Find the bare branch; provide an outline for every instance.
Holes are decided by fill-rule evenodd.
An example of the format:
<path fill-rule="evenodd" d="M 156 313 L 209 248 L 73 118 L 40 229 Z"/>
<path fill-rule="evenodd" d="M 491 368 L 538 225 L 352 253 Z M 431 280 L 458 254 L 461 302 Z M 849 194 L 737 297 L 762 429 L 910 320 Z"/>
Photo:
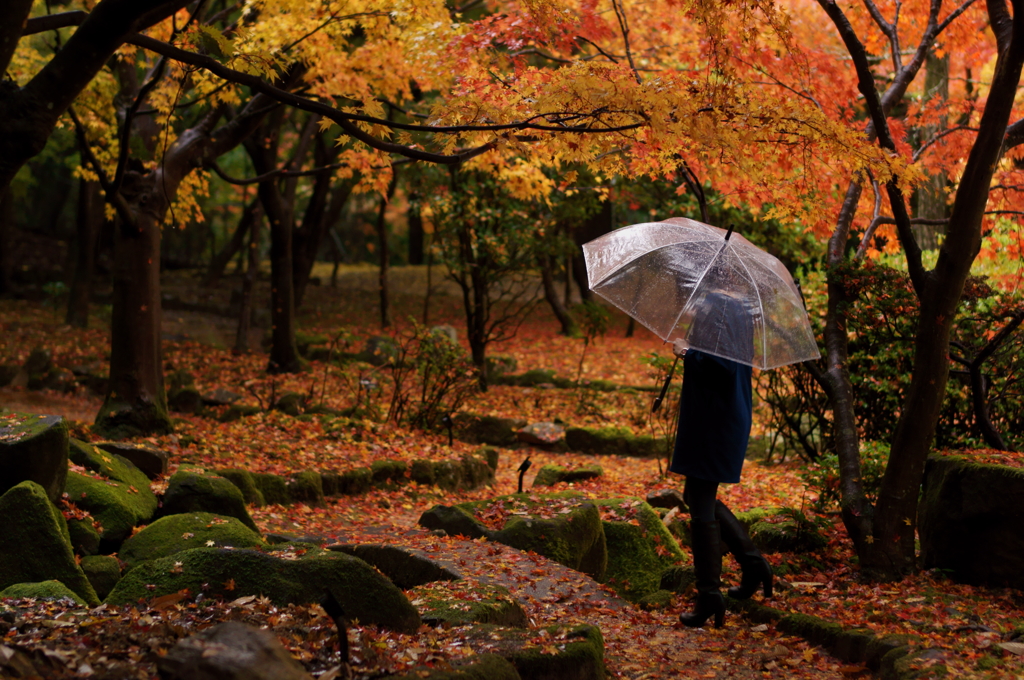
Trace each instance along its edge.
<path fill-rule="evenodd" d="M 624 10 L 620 5 L 619 0 L 612 0 L 612 2 L 623 38 L 626 56 L 631 69 L 638 84 L 642 84 L 642 80 L 633 59 L 630 45 L 628 21 Z"/>

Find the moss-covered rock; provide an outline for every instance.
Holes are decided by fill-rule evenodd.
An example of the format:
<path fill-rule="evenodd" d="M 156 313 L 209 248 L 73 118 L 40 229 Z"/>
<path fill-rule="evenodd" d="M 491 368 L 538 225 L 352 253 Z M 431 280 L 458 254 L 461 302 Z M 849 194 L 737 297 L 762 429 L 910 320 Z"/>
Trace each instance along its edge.
<path fill-rule="evenodd" d="M 496 472 L 500 461 L 500 452 L 493 446 L 486 445 L 481 447 L 475 453 L 476 456 L 486 461 L 491 470 Z"/>
<path fill-rule="evenodd" d="M 1024 470 L 999 465 L 979 464 L 964 457 L 952 456 L 931 456 L 926 464 L 923 493 L 919 509 L 919 523 L 922 561 L 925 567 L 947 569 L 955 579 L 962 582 L 1000 587 L 1007 586 L 1024 589 L 1024 509 L 1019 501 L 1024 493 Z"/>
<path fill-rule="evenodd" d="M 90 555 L 82 558 L 80 564 L 83 571 L 101 600 L 105 598 L 121 578 L 121 569 L 119 561 L 116 557 L 103 555 Z"/>
<path fill-rule="evenodd" d="M 548 464 L 541 467 L 536 476 L 533 483 L 534 486 L 553 486 L 560 483 L 569 483 L 597 478 L 603 476 L 603 468 L 597 464 L 589 464 L 570 469 L 560 465 Z"/>
<path fill-rule="evenodd" d="M 828 648 L 833 647 L 844 630 L 841 625 L 813 616 L 801 614 L 790 614 L 779 620 L 776 626 L 779 631 L 801 637 L 813 644 Z"/>
<path fill-rule="evenodd" d="M 502 529 L 492 534 L 491 539 L 522 550 L 533 551 L 568 567 L 585 573 L 600 581 L 605 577 L 609 557 L 600 513 L 593 503 L 584 503 L 555 519 L 515 516 L 508 520 Z"/>
<path fill-rule="evenodd" d="M 286 414 L 292 416 L 298 416 L 304 413 L 306 409 L 308 399 L 308 395 L 302 393 L 292 392 L 286 392 L 280 396 L 274 404 L 273 408 Z"/>
<path fill-rule="evenodd" d="M 364 493 L 370 490 L 373 486 L 373 474 L 371 468 L 367 467 L 363 467 L 345 471 L 341 475 L 338 484 L 339 492 L 344 495 L 352 495 Z"/>
<path fill-rule="evenodd" d="M 144 561 L 168 556 L 192 548 L 211 547 L 256 548 L 265 546 L 262 537 L 235 518 L 202 512 L 192 512 L 162 517 L 127 539 L 117 554 L 129 570 Z"/>
<path fill-rule="evenodd" d="M 261 409 L 257 406 L 237 403 L 232 403 L 220 416 L 221 422 L 232 422 L 261 413 Z"/>
<path fill-rule="evenodd" d="M 606 582 L 622 596 L 632 601 L 637 601 L 660 589 L 663 572 L 686 561 L 686 557 L 653 508 L 638 498 L 601 499 L 594 502 L 604 511 L 603 528 L 608 550 L 608 564 Z"/>
<path fill-rule="evenodd" d="M 372 463 L 370 467 L 374 486 L 380 487 L 389 482 L 398 482 L 403 481 L 407 469 L 407 465 L 404 461 L 390 460 L 377 460 Z"/>
<path fill-rule="evenodd" d="M 152 519 L 156 508 L 151 498 L 146 496 L 132 485 L 69 471 L 66 482 L 65 488 L 70 500 L 80 508 L 90 513 L 100 524 L 101 551 L 115 551 L 122 541 L 129 536 L 136 525 L 148 523 Z"/>
<path fill-rule="evenodd" d="M 578 428 L 570 428 L 566 430 L 565 444 L 569 450 L 598 455 L 613 455 L 649 458 L 665 455 L 671 443 L 670 440 L 637 435 L 627 428 L 606 427 L 598 429 Z"/>
<path fill-rule="evenodd" d="M 101 537 L 99 532 L 91 519 L 72 519 L 67 521 L 70 541 L 74 552 L 79 555 L 93 555 L 99 552 Z"/>
<path fill-rule="evenodd" d="M 664 609 L 670 607 L 675 596 L 673 591 L 664 589 L 659 589 L 645 595 L 637 600 L 637 604 L 643 609 L 647 610 Z"/>
<path fill-rule="evenodd" d="M 404 590 L 433 582 L 458 580 L 462 577 L 436 562 L 402 547 L 384 544 L 340 544 L 328 546 L 329 550 L 343 552 L 363 560 L 375 567 L 391 580 L 395 585 Z"/>
<path fill-rule="evenodd" d="M 517 441 L 516 432 L 527 424 L 526 420 L 461 413 L 454 416 L 454 429 L 456 436 L 463 440 L 483 444 L 506 447 L 515 445 Z"/>
<path fill-rule="evenodd" d="M 461 535 L 473 539 L 490 536 L 491 532 L 468 511 L 458 506 L 450 506 L 436 505 L 423 513 L 418 522 L 422 526 L 427 529 L 444 531 L 449 536 Z"/>
<path fill-rule="evenodd" d="M 496 654 L 479 654 L 465 659 L 465 663 L 447 669 L 441 669 L 430 667 L 415 667 L 405 674 L 393 676 L 389 676 L 391 680 L 522 680 L 515 667 L 512 663 Z"/>
<path fill-rule="evenodd" d="M 246 504 L 261 507 L 266 504 L 264 496 L 256 484 L 253 474 L 247 470 L 237 469 L 222 469 L 216 471 L 216 474 L 226 479 L 236 486 L 242 494 Z"/>
<path fill-rule="evenodd" d="M 270 473 L 253 473 L 252 477 L 255 485 L 262 495 L 266 504 L 279 505 L 283 505 L 289 503 L 290 499 L 287 486 L 287 480 L 281 476 Z"/>
<path fill-rule="evenodd" d="M 41 416 L 13 413 L 0 416 L 0 495 L 24 481 L 33 481 L 43 489 L 51 502 L 57 502 L 63 493 L 65 480 L 68 470 L 68 446 L 69 438 L 68 427 L 62 416 Z"/>
<path fill-rule="evenodd" d="M 430 583 L 413 588 L 409 594 L 413 604 L 419 609 L 423 622 L 435 626 L 443 625 L 460 626 L 475 623 L 490 623 L 503 626 L 524 627 L 528 626 L 528 619 L 524 609 L 505 587 L 494 584 L 487 584 L 466 580 Z"/>
<path fill-rule="evenodd" d="M 290 502 L 300 502 L 308 505 L 320 507 L 326 506 L 325 496 L 322 486 L 322 481 L 320 473 L 311 470 L 307 470 L 298 473 L 286 482 L 286 486 Z"/>
<path fill-rule="evenodd" d="M 167 472 L 170 460 L 170 455 L 167 451 L 144 444 L 118 441 L 102 441 L 95 445 L 98 449 L 120 456 L 139 469 L 150 480 L 157 478 Z"/>
<path fill-rule="evenodd" d="M 186 588 L 191 592 L 232 599 L 247 595 L 264 595 L 276 604 L 316 604 L 329 591 L 341 605 L 347 616 L 366 624 L 375 624 L 403 632 L 414 632 L 420 624 L 420 617 L 403 593 L 382 575 L 362 560 L 339 553 L 311 550 L 309 555 L 295 559 L 285 559 L 255 551 L 211 548 L 197 548 L 143 563 L 124 576 L 107 598 L 109 604 L 125 604 L 177 592 Z"/>
<path fill-rule="evenodd" d="M 98 604 L 99 600 L 85 575 L 75 560 L 66 523 L 62 514 L 49 500 L 43 488 L 34 482 L 24 481 L 0 496 L 0 519 L 5 529 L 0 534 L 0 589 L 18 583 L 31 583 L 53 579 L 60 581 L 90 605 Z"/>
<path fill-rule="evenodd" d="M 28 582 L 13 584 L 0 591 L 0 600 L 7 599 L 29 598 L 33 599 L 56 600 L 68 599 L 81 606 L 89 605 L 80 596 L 56 579 L 39 582 Z"/>
<path fill-rule="evenodd" d="M 595 626 L 586 624 L 575 626 L 550 626 L 534 631 L 520 629 L 500 628 L 492 625 L 480 624 L 473 627 L 469 634 L 472 646 L 474 641 L 511 661 L 522 678 L 540 680 L 604 680 L 606 673 L 603 657 L 604 653 L 603 638 L 599 629 Z"/>
<path fill-rule="evenodd" d="M 203 474 L 195 470 L 179 470 L 170 478 L 160 513 L 161 517 L 170 515 L 197 512 L 207 512 L 219 515 L 234 517 L 254 531 L 259 531 L 247 510 L 244 498 L 238 488 L 225 478 L 213 475 Z"/>
<path fill-rule="evenodd" d="M 69 445 L 69 457 L 72 462 L 117 483 L 126 489 L 126 493 L 133 497 L 133 504 L 138 505 L 140 518 L 153 516 L 158 506 L 157 498 L 151 489 L 149 477 L 130 460 L 119 454 L 113 453 L 76 439 L 71 439 Z"/>
<path fill-rule="evenodd" d="M 827 546 L 827 539 L 818 527 L 799 510 L 784 508 L 757 508 L 736 514 L 737 519 L 747 527 L 749 535 L 755 544 L 762 552 L 769 553 L 794 552 L 813 552 Z"/>

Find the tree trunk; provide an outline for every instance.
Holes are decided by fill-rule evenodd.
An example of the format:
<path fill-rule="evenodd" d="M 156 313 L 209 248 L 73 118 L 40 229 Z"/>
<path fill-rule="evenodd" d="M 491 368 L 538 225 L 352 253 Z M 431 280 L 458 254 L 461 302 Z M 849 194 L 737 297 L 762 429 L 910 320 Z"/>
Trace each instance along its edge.
<path fill-rule="evenodd" d="M 424 265 L 425 241 L 425 233 L 421 210 L 421 197 L 413 191 L 409 196 L 408 226 L 409 232 L 408 261 L 410 265 Z"/>
<path fill-rule="evenodd" d="M 934 220 L 947 218 L 949 214 L 946 189 L 948 182 L 945 173 L 939 172 L 931 176 L 918 187 L 915 197 L 917 217 Z M 933 50 L 929 53 L 925 67 L 925 94 L 923 104 L 935 98 L 941 99 L 943 107 L 948 97 L 949 67 L 949 56 L 937 57 Z M 938 247 L 938 238 L 944 231 L 940 225 L 930 224 L 917 224 L 914 229 L 918 241 L 925 250 L 933 250 Z M 922 142 L 943 131 L 947 122 L 943 119 L 939 124 L 925 128 L 921 132 Z"/>
<path fill-rule="evenodd" d="M 74 327 L 85 328 L 88 323 L 89 304 L 94 276 L 97 240 L 105 217 L 104 203 L 99 182 L 80 180 L 76 220 L 76 235 L 74 269 L 67 304 L 66 323 Z"/>
<path fill-rule="evenodd" d="M 378 282 L 381 319 L 381 328 L 389 328 L 392 324 L 388 278 L 388 272 L 390 255 L 386 217 L 386 208 L 394 193 L 397 182 L 397 170 L 392 166 L 392 178 L 387 191 L 387 195 L 382 200 L 376 224 L 380 260 Z"/>
<path fill-rule="evenodd" d="M 13 264 L 12 249 L 14 241 L 16 214 L 13 195 L 9 191 L 5 193 L 0 192 L 0 295 L 10 295 L 13 291 Z"/>
<path fill-rule="evenodd" d="M 214 286 L 222 277 L 227 266 L 233 257 L 243 249 L 246 237 L 254 224 L 262 217 L 262 207 L 258 195 L 245 206 L 230 240 L 224 246 L 221 250 L 212 257 L 203 284 L 206 287 Z"/>
<path fill-rule="evenodd" d="M 353 180 L 346 179 L 339 182 L 331 189 L 331 175 L 318 176 L 310 202 L 303 220 L 303 228 L 295 230 L 295 240 L 293 246 L 296 308 L 300 307 L 322 242 L 329 231 L 338 221 L 355 184 Z M 319 166 L 333 160 L 334 156 L 322 157 L 323 162 L 318 161 Z"/>
<path fill-rule="evenodd" d="M 140 212 L 135 225 L 119 223 L 115 228 L 110 371 L 106 398 L 97 416 L 95 428 L 107 437 L 116 438 L 172 431 L 164 390 L 161 342 L 161 305 L 159 272 L 161 225 L 151 212 Z"/>
<path fill-rule="evenodd" d="M 247 264 L 242 283 L 239 318 L 234 349 L 236 353 L 245 353 L 251 350 L 249 339 L 252 317 L 254 284 L 258 273 L 259 265 L 260 218 L 258 217 L 251 223 L 249 244 L 247 250 Z"/>
<path fill-rule="evenodd" d="M 576 336 L 578 332 L 575 321 L 569 313 L 566 307 L 566 303 L 560 298 L 556 289 L 553 270 L 552 257 L 544 255 L 541 264 L 541 277 L 545 297 L 561 326 L 561 334 L 571 337 Z"/>

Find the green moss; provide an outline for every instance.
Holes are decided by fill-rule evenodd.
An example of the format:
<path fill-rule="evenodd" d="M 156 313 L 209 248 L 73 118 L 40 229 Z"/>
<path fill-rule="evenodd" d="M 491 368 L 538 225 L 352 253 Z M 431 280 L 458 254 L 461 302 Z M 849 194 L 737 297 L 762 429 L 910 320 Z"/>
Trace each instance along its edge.
<path fill-rule="evenodd" d="M 433 583 L 413 588 L 409 594 L 413 603 L 420 611 L 423 621 L 430 625 L 442 625 L 458 626 L 476 623 L 487 623 L 516 627 L 528 627 L 527 615 L 520 604 L 504 586 L 461 580 Z"/>
<path fill-rule="evenodd" d="M 492 471 L 497 471 L 500 459 L 500 452 L 494 447 L 486 445 L 479 448 L 475 453 L 476 456 L 485 460 Z"/>
<path fill-rule="evenodd" d="M 24 598 L 54 600 L 69 599 L 82 606 L 88 606 L 85 601 L 61 582 L 56 580 L 49 580 L 40 582 L 28 582 L 13 584 L 0 591 L 0 599 L 9 599 Z"/>
<path fill-rule="evenodd" d="M 653 508 L 644 501 L 634 498 L 620 498 L 594 501 L 604 511 L 613 510 L 622 519 L 602 521 L 608 548 L 608 566 L 606 582 L 622 596 L 632 601 L 637 601 L 660 589 L 663 572 L 688 560 Z"/>
<path fill-rule="evenodd" d="M 841 625 L 808 615 L 798 614 L 792 614 L 782 618 L 777 624 L 777 629 L 785 633 L 799 636 L 813 644 L 828 648 L 833 647 L 837 642 L 844 631 Z"/>
<path fill-rule="evenodd" d="M 663 609 L 671 606 L 674 594 L 671 590 L 658 589 L 638 599 L 637 604 L 642 608 L 646 610 Z"/>
<path fill-rule="evenodd" d="M 254 531 L 259 531 L 248 512 L 242 493 L 237 487 L 225 478 L 213 475 L 203 474 L 195 470 L 179 470 L 170 478 L 161 509 L 161 516 L 195 512 L 205 512 L 234 517 Z"/>
<path fill-rule="evenodd" d="M 86 576 L 101 600 L 105 598 L 121 578 L 121 569 L 119 561 L 115 556 L 93 555 L 82 558 L 80 565 Z"/>
<path fill-rule="evenodd" d="M 266 504 L 279 505 L 284 505 L 290 502 L 286 481 L 283 477 L 269 473 L 253 473 L 252 476 L 254 484 L 264 498 Z"/>
<path fill-rule="evenodd" d="M 492 535 L 492 540 L 517 548 L 538 553 L 568 567 L 588 574 L 597 580 L 602 580 L 606 573 L 610 559 L 600 515 L 596 506 L 591 503 L 583 503 L 570 512 L 555 519 L 515 516 L 508 520 L 504 527 Z"/>
<path fill-rule="evenodd" d="M 349 617 L 365 624 L 376 624 L 404 632 L 413 632 L 419 627 L 420 617 L 401 591 L 365 562 L 344 554 L 319 551 L 297 559 L 283 559 L 251 550 L 236 550 L 212 548 L 197 548 L 143 563 L 124 576 L 107 598 L 109 604 L 129 604 L 187 589 L 192 594 L 204 593 L 208 597 L 221 597 L 232 600 L 244 595 L 264 595 L 276 604 L 316 604 L 328 592 L 332 593 Z"/>
<path fill-rule="evenodd" d="M 443 670 L 427 667 L 415 667 L 408 673 L 389 677 L 393 680 L 521 680 L 520 676 L 512 663 L 502 657 L 495 654 L 478 654 L 466 659 L 466 663 L 448 670 Z"/>
<path fill-rule="evenodd" d="M 70 542 L 76 554 L 85 555 L 92 555 L 98 553 L 101 538 L 91 519 L 72 519 L 67 521 Z"/>
<path fill-rule="evenodd" d="M 168 556 L 189 549 L 207 546 L 208 542 L 217 547 L 252 548 L 265 546 L 261 536 L 235 518 L 202 512 L 194 512 L 167 516 L 155 521 L 125 541 L 117 555 L 126 563 L 126 568 L 130 569 L 145 561 Z"/>
<path fill-rule="evenodd" d="M 490 647 L 510 660 L 522 678 L 557 678 L 561 680 L 589 680 L 606 676 L 603 658 L 604 652 L 603 638 L 600 631 L 595 625 L 584 624 L 576 626 L 549 626 L 537 631 L 497 628 L 485 625 L 476 626 L 471 632 L 472 637 L 487 640 Z M 541 643 L 529 644 L 539 638 Z"/>
<path fill-rule="evenodd" d="M 4 524 L 4 531 L 0 533 L 0 589 L 18 583 L 29 583 L 52 579 L 59 580 L 92 606 L 99 602 L 94 590 L 75 560 L 66 523 L 62 514 L 48 499 L 42 487 L 32 481 L 25 481 L 0 496 L 0 516 Z"/>
<path fill-rule="evenodd" d="M 242 418 L 252 416 L 261 413 L 261 409 L 257 406 L 247 405 L 235 403 L 230 405 L 223 413 L 219 419 L 223 422 L 232 422 Z"/>
<path fill-rule="evenodd" d="M 598 429 L 578 428 L 567 428 L 565 442 L 568 450 L 599 455 L 617 455 L 648 458 L 662 456 L 667 452 L 668 440 L 636 435 L 627 428 L 606 427 Z"/>
<path fill-rule="evenodd" d="M 533 482 L 533 486 L 553 486 L 560 483 L 568 483 L 597 478 L 603 475 L 603 468 L 597 464 L 591 464 L 569 469 L 558 465 L 548 464 L 541 467 Z"/>
<path fill-rule="evenodd" d="M 101 549 L 115 550 L 120 543 L 130 535 L 134 526 L 147 523 L 152 519 L 155 508 L 148 498 L 131 490 L 131 486 L 123 483 L 99 479 L 69 471 L 65 487 L 70 500 L 82 509 L 90 513 L 101 525 Z"/>
<path fill-rule="evenodd" d="M 413 481 L 419 484 L 426 485 L 433 485 L 436 480 L 435 466 L 433 461 L 424 459 L 415 459 L 410 466 L 410 476 Z"/>
<path fill-rule="evenodd" d="M 347 495 L 353 495 L 367 492 L 372 488 L 373 480 L 373 474 L 371 469 L 366 467 L 345 471 L 341 476 L 339 483 L 339 487 L 340 493 Z"/>
<path fill-rule="evenodd" d="M 372 463 L 370 467 L 373 481 L 375 486 L 380 486 L 387 482 L 395 481 L 399 481 L 404 478 L 407 468 L 406 462 L 393 460 L 377 460 Z"/>
<path fill-rule="evenodd" d="M 223 469 L 216 471 L 216 474 L 226 479 L 236 486 L 242 494 L 246 504 L 261 507 L 266 504 L 264 496 L 256 484 L 253 474 L 247 470 L 237 469 Z"/>
<path fill-rule="evenodd" d="M 150 480 L 142 471 L 127 459 L 120 455 L 107 452 L 88 443 L 75 439 L 69 439 L 69 458 L 73 463 L 112 480 L 133 486 L 140 491 L 149 491 Z"/>
<path fill-rule="evenodd" d="M 310 505 L 320 507 L 326 506 L 321 476 L 317 471 L 307 470 L 298 473 L 287 482 L 287 489 L 290 501 L 295 502 L 300 502 Z"/>

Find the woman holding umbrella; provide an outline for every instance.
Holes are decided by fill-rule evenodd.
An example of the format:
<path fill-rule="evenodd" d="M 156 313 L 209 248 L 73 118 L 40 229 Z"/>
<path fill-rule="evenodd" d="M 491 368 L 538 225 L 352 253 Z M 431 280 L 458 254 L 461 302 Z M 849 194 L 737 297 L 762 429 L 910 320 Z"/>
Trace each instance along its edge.
<path fill-rule="evenodd" d="M 683 494 L 691 515 L 691 541 L 698 596 L 692 613 L 680 615 L 680 622 L 689 627 L 700 627 L 713 615 L 715 628 L 723 625 L 725 605 L 720 589 L 723 542 L 742 567 L 741 585 L 729 589 L 728 594 L 736 599 L 747 599 L 761 586 L 766 597 L 771 597 L 773 576 L 771 566 L 754 545 L 745 529 L 724 503 L 716 498 L 719 483 L 739 483 L 751 427 L 752 409 L 751 365 L 712 354 L 714 348 L 724 348 L 748 347 L 753 355 L 753 331 L 750 317 L 740 301 L 723 292 L 711 292 L 695 314 L 688 343 L 676 340 L 672 350 L 684 359 L 683 385 L 676 441 L 670 471 L 687 476 Z M 688 349 L 689 344 L 713 349 L 707 352 Z"/>

